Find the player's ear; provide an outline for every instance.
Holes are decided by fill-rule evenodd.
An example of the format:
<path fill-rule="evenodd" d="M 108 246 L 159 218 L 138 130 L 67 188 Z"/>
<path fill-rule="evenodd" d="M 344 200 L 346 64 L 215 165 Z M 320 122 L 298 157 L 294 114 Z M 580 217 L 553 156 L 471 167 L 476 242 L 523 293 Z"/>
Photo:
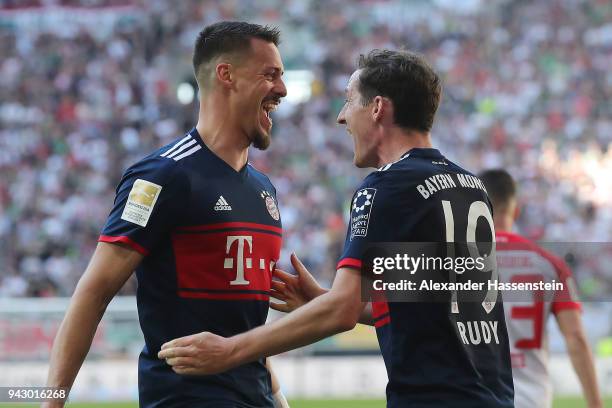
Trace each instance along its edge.
<path fill-rule="evenodd" d="M 233 83 L 233 79 L 234 74 L 232 65 L 229 63 L 218 63 L 215 68 L 215 74 L 216 78 L 222 86 L 231 87 Z"/>
<path fill-rule="evenodd" d="M 383 97 L 379 95 L 374 98 L 372 102 L 372 117 L 375 122 L 379 122 L 383 119 L 390 107 L 388 99 Z"/>

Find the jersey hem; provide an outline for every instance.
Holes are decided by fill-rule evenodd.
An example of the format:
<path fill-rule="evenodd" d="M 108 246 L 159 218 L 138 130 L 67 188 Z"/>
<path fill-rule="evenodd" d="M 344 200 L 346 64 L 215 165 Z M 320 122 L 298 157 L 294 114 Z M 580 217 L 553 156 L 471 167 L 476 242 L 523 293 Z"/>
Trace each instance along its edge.
<path fill-rule="evenodd" d="M 567 310 L 577 310 L 581 312 L 582 311 L 582 307 L 581 303 L 577 302 L 553 302 L 552 305 L 552 312 L 555 314 L 562 311 Z"/>
<path fill-rule="evenodd" d="M 127 245 L 141 254 L 145 256 L 149 255 L 149 251 L 145 248 L 128 237 L 126 236 L 114 236 L 100 235 L 98 242 L 115 243 L 122 243 Z"/>
<path fill-rule="evenodd" d="M 338 262 L 336 269 L 339 269 L 343 267 L 350 267 L 360 269 L 362 266 L 362 261 L 358 259 L 354 258 L 344 258 Z"/>

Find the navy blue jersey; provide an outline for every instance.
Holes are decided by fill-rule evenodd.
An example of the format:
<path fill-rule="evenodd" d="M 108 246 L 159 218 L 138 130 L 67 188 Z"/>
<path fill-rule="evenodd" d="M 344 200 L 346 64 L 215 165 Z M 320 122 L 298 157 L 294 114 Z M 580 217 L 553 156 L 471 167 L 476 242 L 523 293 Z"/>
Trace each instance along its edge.
<path fill-rule="evenodd" d="M 207 148 L 194 128 L 188 135 L 160 149 L 129 168 L 119 184 L 114 205 L 99 240 L 103 242 L 121 242 L 146 255 L 136 271 L 138 282 L 137 300 L 140 324 L 145 338 L 145 345 L 139 359 L 139 391 L 141 407 L 272 407 L 270 377 L 263 359 L 237 367 L 222 374 L 196 377 L 178 375 L 157 355 L 162 344 L 175 338 L 207 331 L 226 337 L 247 331 L 265 323 L 268 314 L 271 273 L 279 257 L 282 238 L 281 221 L 276 199 L 276 190 L 267 177 L 249 164 L 237 172 Z"/>
<path fill-rule="evenodd" d="M 513 407 L 513 386 L 507 334 L 501 298 L 496 294 L 486 311 L 482 302 L 373 302 L 373 314 L 378 338 L 388 374 L 387 407 Z M 435 149 L 412 149 L 396 162 L 385 166 L 367 177 L 353 197 L 351 208 L 351 219 L 343 253 L 337 266 L 361 268 L 364 252 L 369 244 L 385 242 L 467 242 L 482 241 L 493 242 L 494 232 L 489 201 L 482 183 L 470 173 L 449 161 Z"/>

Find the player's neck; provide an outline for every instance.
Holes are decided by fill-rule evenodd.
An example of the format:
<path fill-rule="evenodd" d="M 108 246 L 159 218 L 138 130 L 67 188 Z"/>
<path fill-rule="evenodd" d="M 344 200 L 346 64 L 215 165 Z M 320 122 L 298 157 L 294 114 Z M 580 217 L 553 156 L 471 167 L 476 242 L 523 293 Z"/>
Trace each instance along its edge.
<path fill-rule="evenodd" d="M 379 163 L 377 167 L 381 167 L 387 164 L 392 163 L 400 159 L 403 154 L 414 148 L 432 148 L 431 138 L 430 133 L 418 132 L 412 132 L 406 131 L 396 128 L 383 137 L 383 141 L 380 145 L 378 155 L 379 159 Z"/>
<path fill-rule="evenodd" d="M 234 122 L 230 120 L 216 121 L 209 118 L 222 117 L 212 114 L 206 115 L 210 120 L 206 120 L 200 111 L 200 116 L 196 128 L 201 138 L 208 149 L 224 161 L 235 170 L 239 171 L 246 165 L 248 158 L 248 150 L 249 144 L 245 142 L 245 139 L 239 130 L 229 128 L 228 124 Z"/>
<path fill-rule="evenodd" d="M 494 216 L 494 224 L 496 232 L 512 232 L 512 229 L 514 221 L 512 215 L 504 214 L 498 214 Z"/>

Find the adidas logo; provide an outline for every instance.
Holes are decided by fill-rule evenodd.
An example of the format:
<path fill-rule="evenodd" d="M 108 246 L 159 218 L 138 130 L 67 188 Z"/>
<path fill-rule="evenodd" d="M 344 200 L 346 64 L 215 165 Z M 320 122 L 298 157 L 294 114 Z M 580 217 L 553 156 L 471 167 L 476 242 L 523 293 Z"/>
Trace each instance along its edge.
<path fill-rule="evenodd" d="M 232 210 L 232 208 L 229 204 L 224 198 L 223 196 L 220 196 L 215 205 L 214 208 L 215 211 L 228 211 Z"/>

